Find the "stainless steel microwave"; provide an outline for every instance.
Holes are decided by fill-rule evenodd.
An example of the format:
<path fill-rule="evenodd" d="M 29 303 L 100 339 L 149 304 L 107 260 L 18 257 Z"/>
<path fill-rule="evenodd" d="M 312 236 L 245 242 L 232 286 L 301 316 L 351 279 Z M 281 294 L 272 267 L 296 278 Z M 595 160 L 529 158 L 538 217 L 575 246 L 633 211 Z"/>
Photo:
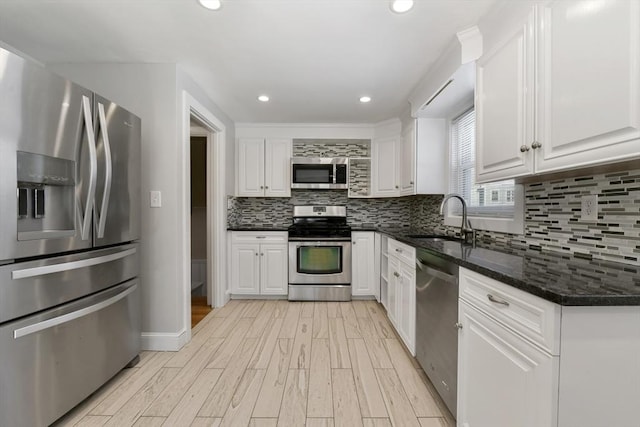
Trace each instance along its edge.
<path fill-rule="evenodd" d="M 291 189 L 348 189 L 348 158 L 316 158 L 294 157 L 291 160 L 291 176 L 292 178 Z"/>

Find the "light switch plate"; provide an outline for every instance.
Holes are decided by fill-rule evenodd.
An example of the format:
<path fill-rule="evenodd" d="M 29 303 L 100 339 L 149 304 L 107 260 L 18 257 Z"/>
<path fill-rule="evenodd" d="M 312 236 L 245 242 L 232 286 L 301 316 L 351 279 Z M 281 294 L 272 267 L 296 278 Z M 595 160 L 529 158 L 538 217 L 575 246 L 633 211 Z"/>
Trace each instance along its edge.
<path fill-rule="evenodd" d="M 581 220 L 586 221 L 598 221 L 598 195 L 586 195 L 581 197 Z"/>
<path fill-rule="evenodd" d="M 150 207 L 154 208 L 158 208 L 162 206 L 161 193 L 161 192 L 156 190 L 152 190 L 151 192 L 150 190 Z"/>

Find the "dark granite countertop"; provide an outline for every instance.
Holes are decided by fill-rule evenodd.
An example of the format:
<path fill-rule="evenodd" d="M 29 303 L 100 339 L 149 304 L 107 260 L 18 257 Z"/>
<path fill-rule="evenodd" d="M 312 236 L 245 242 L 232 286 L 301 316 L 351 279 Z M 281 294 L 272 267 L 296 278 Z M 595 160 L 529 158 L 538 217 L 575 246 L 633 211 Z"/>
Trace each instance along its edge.
<path fill-rule="evenodd" d="M 490 244 L 480 242 L 475 248 L 457 241 L 432 241 L 407 237 L 412 234 L 429 234 L 408 229 L 391 229 L 379 228 L 375 230 L 384 233 L 397 240 L 427 251 L 453 261 L 459 265 L 560 305 L 571 306 L 629 306 L 640 305 L 640 266 L 597 260 L 582 259 L 568 254 L 524 248 L 492 248 Z"/>
<path fill-rule="evenodd" d="M 284 232 L 288 231 L 288 227 L 284 226 L 280 226 L 274 225 L 276 226 L 262 225 L 239 225 L 237 226 L 227 226 L 227 231 L 254 231 L 258 232 L 263 231 L 284 231 Z"/>

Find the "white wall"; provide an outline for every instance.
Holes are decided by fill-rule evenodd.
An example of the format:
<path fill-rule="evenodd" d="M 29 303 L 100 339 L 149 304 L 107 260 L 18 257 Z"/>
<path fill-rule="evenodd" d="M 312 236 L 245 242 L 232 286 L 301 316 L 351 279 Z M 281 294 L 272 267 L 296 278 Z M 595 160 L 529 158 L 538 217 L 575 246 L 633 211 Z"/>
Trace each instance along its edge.
<path fill-rule="evenodd" d="M 141 265 L 143 346 L 159 349 L 176 349 L 184 342 L 186 330 L 191 326 L 185 324 L 185 304 L 184 299 L 183 268 L 191 268 L 183 265 L 181 226 L 183 219 L 181 170 L 182 142 L 182 91 L 186 90 L 202 104 L 224 121 L 227 128 L 227 164 L 231 166 L 226 173 L 233 178 L 233 158 L 234 124 L 176 64 L 49 64 L 48 68 L 110 99 L 139 116 L 142 121 L 142 202 Z M 162 208 L 149 208 L 149 193 L 152 189 L 162 191 Z M 233 194 L 233 179 L 227 179 L 230 183 L 229 194 Z"/>
<path fill-rule="evenodd" d="M 181 100 L 182 98 L 182 91 L 186 91 L 213 114 L 217 118 L 223 122 L 226 128 L 226 149 L 225 153 L 226 161 L 226 185 L 227 195 L 234 195 L 235 169 L 235 123 L 211 100 L 191 77 L 183 71 L 179 64 L 177 68 L 176 93 L 178 103 L 177 108 L 178 114 L 176 119 L 180 120 L 182 112 Z"/>

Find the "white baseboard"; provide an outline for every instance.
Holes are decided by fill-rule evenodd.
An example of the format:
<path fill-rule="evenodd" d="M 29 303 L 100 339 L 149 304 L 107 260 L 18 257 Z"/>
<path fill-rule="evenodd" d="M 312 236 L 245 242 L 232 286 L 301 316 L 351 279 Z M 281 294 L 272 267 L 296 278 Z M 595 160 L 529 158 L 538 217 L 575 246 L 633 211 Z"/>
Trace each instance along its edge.
<path fill-rule="evenodd" d="M 141 349 L 148 351 L 178 351 L 187 343 L 187 334 L 185 330 L 175 333 L 166 333 L 144 332 L 141 335 Z"/>
<path fill-rule="evenodd" d="M 261 294 L 263 295 L 257 294 L 258 295 L 250 294 L 229 294 L 230 299 L 240 299 L 244 300 L 248 299 L 253 300 L 283 300 L 289 297 L 286 295 L 269 295 Z"/>

